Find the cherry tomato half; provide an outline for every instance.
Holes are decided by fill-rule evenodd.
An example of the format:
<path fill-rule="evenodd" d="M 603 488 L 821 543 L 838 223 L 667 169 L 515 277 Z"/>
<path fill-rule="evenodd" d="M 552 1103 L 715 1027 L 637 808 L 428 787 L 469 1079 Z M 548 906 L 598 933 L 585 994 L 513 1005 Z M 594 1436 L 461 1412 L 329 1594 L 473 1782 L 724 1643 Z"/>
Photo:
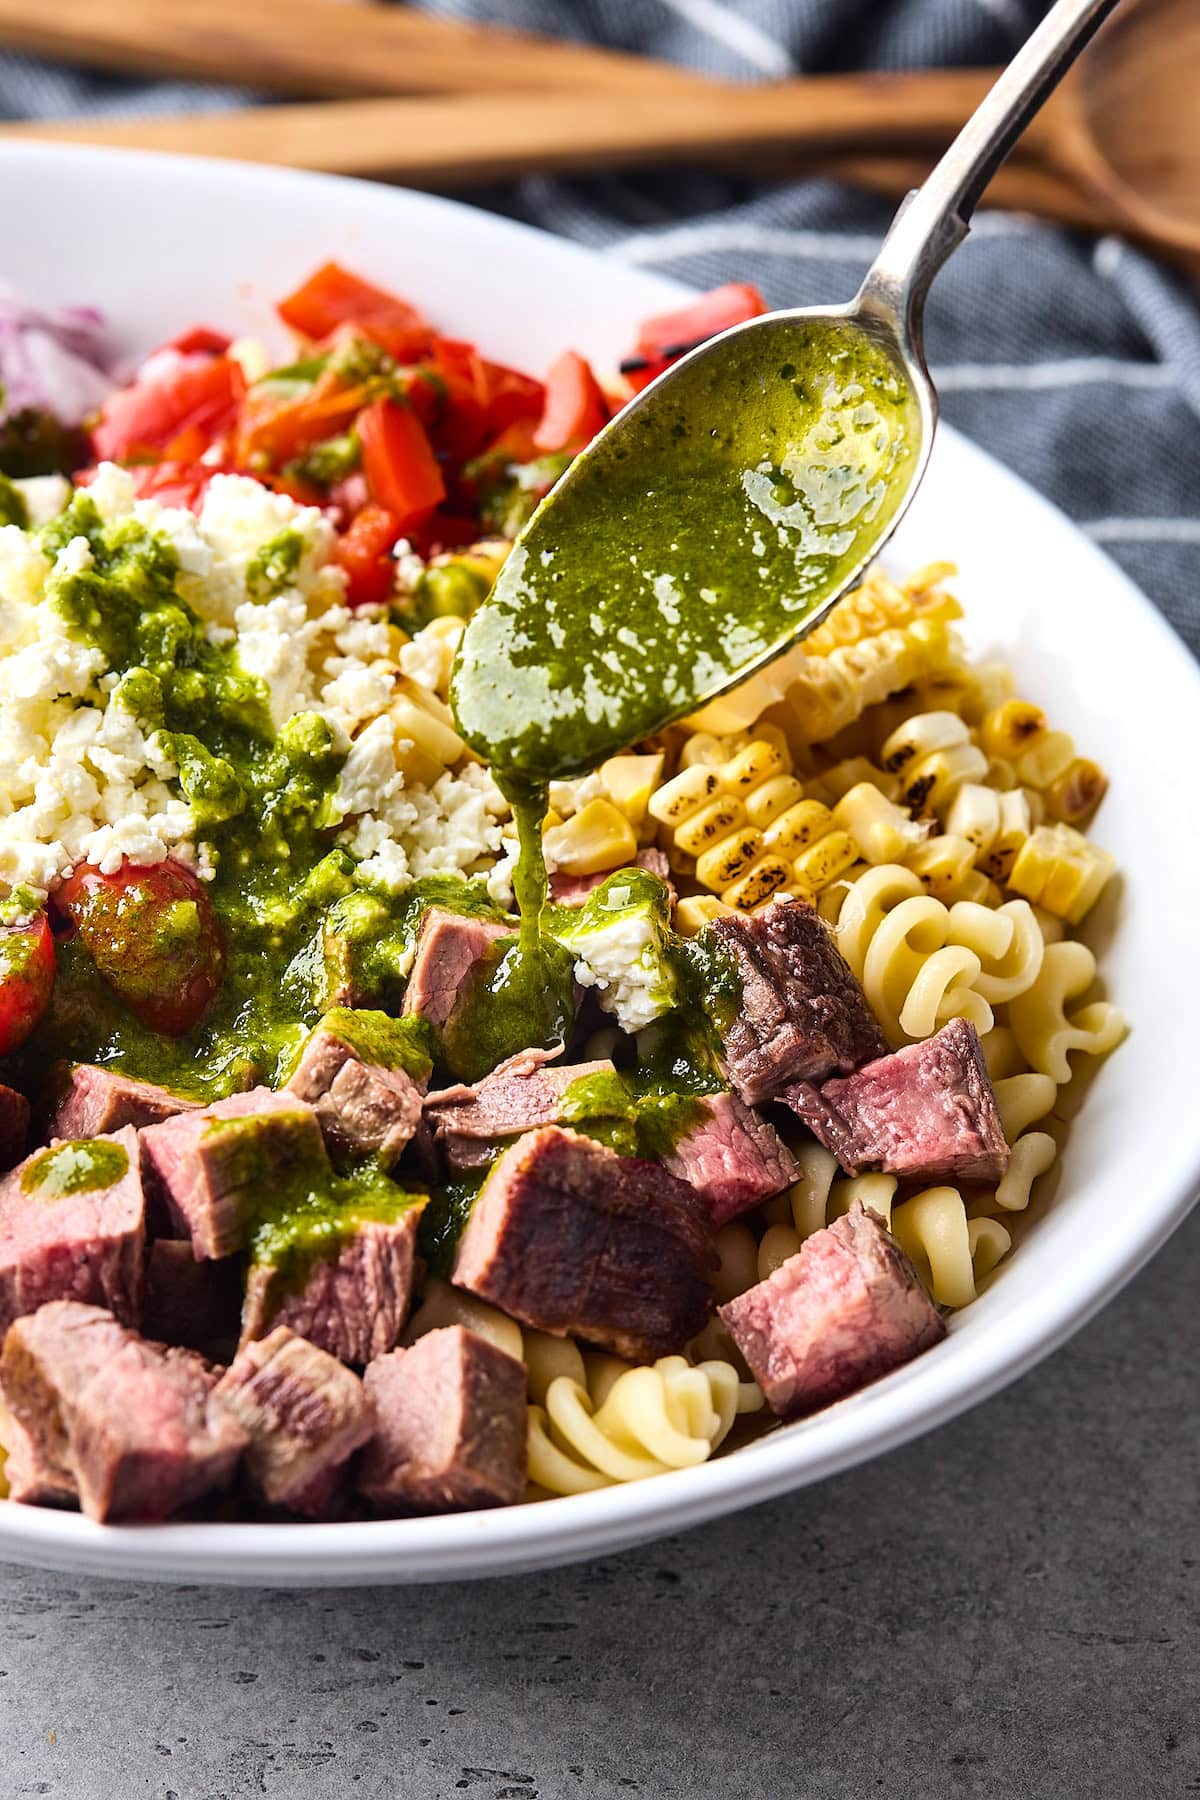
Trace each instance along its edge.
<path fill-rule="evenodd" d="M 0 928 L 0 1056 L 14 1050 L 27 1038 L 49 1001 L 55 978 L 55 954 L 53 934 L 46 913 L 41 910 L 29 924 Z"/>
<path fill-rule="evenodd" d="M 225 950 L 220 926 L 210 898 L 198 878 L 176 861 L 168 860 L 152 866 L 125 864 L 113 874 L 105 874 L 91 865 L 81 865 L 64 881 L 53 897 L 56 905 L 75 928 L 101 974 L 133 1014 L 151 1028 L 172 1036 L 184 1035 L 196 1025 L 222 983 Z"/>

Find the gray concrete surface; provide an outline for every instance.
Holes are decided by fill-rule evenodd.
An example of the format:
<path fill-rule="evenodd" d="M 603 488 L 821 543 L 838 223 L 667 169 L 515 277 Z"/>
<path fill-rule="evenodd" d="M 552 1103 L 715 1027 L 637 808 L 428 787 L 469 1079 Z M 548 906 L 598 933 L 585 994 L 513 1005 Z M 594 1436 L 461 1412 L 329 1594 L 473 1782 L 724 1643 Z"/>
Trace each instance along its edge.
<path fill-rule="evenodd" d="M 1023 1800 L 1147 1800 L 1200 1793 L 1200 1533 L 1196 1399 L 1200 1213 L 1132 1287 L 1062 1354 L 990 1404 L 912 1447 L 825 1486 L 630 1555 L 540 1576 L 467 1587 L 261 1595 L 103 1584 L 12 1569 L 0 1572 L 0 1795 L 75 1800 L 393 1800 L 621 1800 L 713 1795 L 721 1800 L 940 1800 L 941 1795 Z"/>

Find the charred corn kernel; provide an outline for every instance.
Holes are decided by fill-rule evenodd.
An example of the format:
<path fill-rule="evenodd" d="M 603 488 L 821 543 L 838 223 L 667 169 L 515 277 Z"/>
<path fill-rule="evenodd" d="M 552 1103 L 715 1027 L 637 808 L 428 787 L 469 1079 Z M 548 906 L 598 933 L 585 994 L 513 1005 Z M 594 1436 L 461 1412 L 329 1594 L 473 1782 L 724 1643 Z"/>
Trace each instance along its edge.
<path fill-rule="evenodd" d="M 854 787 L 863 783 L 870 783 L 889 798 L 895 799 L 899 786 L 893 776 L 871 763 L 864 755 L 845 758 L 822 771 L 816 782 L 809 784 L 809 791 L 819 790 L 818 796 L 832 806 Z"/>
<path fill-rule="evenodd" d="M 785 748 L 764 738 L 757 738 L 720 766 L 721 785 L 726 792 L 737 794 L 747 793 L 772 776 L 790 772 L 791 762 Z"/>
<path fill-rule="evenodd" d="M 675 829 L 718 793 L 720 786 L 719 777 L 714 767 L 697 764 L 681 770 L 652 795 L 648 804 L 649 815 L 662 823 Z"/>
<path fill-rule="evenodd" d="M 609 759 L 599 769 L 599 777 L 607 795 L 636 829 L 643 823 L 651 796 L 660 781 L 664 759 L 661 753 L 649 754 L 622 754 Z"/>
<path fill-rule="evenodd" d="M 985 779 L 987 785 L 1000 792 L 1011 791 L 1019 786 L 1014 765 L 1005 759 L 991 757 L 988 761 L 988 770 Z"/>
<path fill-rule="evenodd" d="M 402 690 L 394 694 L 389 706 L 389 712 L 397 745 L 407 741 L 420 756 L 433 762 L 438 774 L 458 760 L 465 746 L 456 731 L 423 701 Z M 418 690 L 429 700 L 437 699 L 425 690 Z"/>
<path fill-rule="evenodd" d="M 919 680 L 915 685 L 914 692 L 916 709 L 922 711 L 950 711 L 963 718 L 974 697 L 974 673 L 964 664 L 950 664 L 944 669 L 935 671 Z"/>
<path fill-rule="evenodd" d="M 970 689 L 965 701 L 962 715 L 970 725 L 977 726 L 990 713 L 995 711 L 1012 697 L 1014 689 L 1012 673 L 1006 665 L 994 662 L 975 665 L 970 671 Z"/>
<path fill-rule="evenodd" d="M 720 736 L 710 732 L 699 732 L 685 740 L 680 753 L 680 768 L 687 768 L 697 765 L 718 766 L 749 741 L 746 733 L 738 733 L 727 736 Z"/>
<path fill-rule="evenodd" d="M 1059 778 L 1075 758 L 1074 740 L 1066 733 L 1059 731 L 1048 731 L 1027 751 L 1016 760 L 1016 771 L 1020 783 L 1041 790 Z"/>
<path fill-rule="evenodd" d="M 826 655 L 809 655 L 796 670 L 779 715 L 784 720 L 792 747 L 828 741 L 860 717 L 865 709 L 957 658 L 958 642 L 943 619 L 917 617 L 903 629 L 893 628 L 849 646 L 834 648 Z"/>
<path fill-rule="evenodd" d="M 1044 823 L 1046 816 L 1047 808 L 1044 796 L 1035 788 L 1024 786 L 1020 789 L 1024 796 L 1028 807 L 1032 825 L 1036 827 Z"/>
<path fill-rule="evenodd" d="M 905 865 L 919 878 L 926 889 L 937 898 L 944 898 L 955 891 L 973 866 L 974 848 L 968 839 L 949 834 L 943 834 L 931 838 L 911 850 L 904 859 Z"/>
<path fill-rule="evenodd" d="M 781 774 L 766 780 L 744 799 L 746 815 L 750 822 L 762 830 L 788 808 L 804 797 L 804 786 L 795 776 Z"/>
<path fill-rule="evenodd" d="M 833 608 L 825 622 L 804 641 L 809 655 L 823 656 L 889 629 L 906 626 L 919 616 L 953 620 L 962 616 L 961 606 L 949 595 L 939 590 L 938 583 L 954 570 L 950 564 L 933 565 L 900 587 L 879 571 L 872 571 L 862 585 L 849 594 Z"/>
<path fill-rule="evenodd" d="M 949 904 L 962 900 L 993 908 L 1000 907 L 1003 897 L 1000 888 L 976 867 L 967 871 L 944 897 Z"/>
<path fill-rule="evenodd" d="M 832 830 L 793 859 L 794 878 L 811 893 L 818 893 L 840 877 L 858 860 L 858 846 L 845 830 Z"/>
<path fill-rule="evenodd" d="M 604 872 L 633 861 L 637 851 L 636 836 L 628 820 L 609 800 L 599 798 L 591 801 L 566 821 L 543 833 L 543 846 L 547 860 L 557 869 L 571 875 L 582 876 Z"/>
<path fill-rule="evenodd" d="M 946 816 L 946 829 L 948 833 L 967 838 L 973 845 L 977 856 L 986 852 L 995 840 L 1000 830 L 1001 802 L 999 793 L 977 782 L 965 782 L 958 790 Z"/>
<path fill-rule="evenodd" d="M 723 890 L 721 898 L 729 906 L 740 911 L 751 911 L 765 902 L 774 894 L 793 880 L 790 863 L 779 856 L 764 855 L 739 879 Z"/>
<path fill-rule="evenodd" d="M 795 672 L 804 662 L 804 645 L 797 645 L 772 662 L 767 669 L 752 675 L 728 693 L 717 697 L 684 721 L 687 730 L 724 736 L 749 729 L 770 708 L 782 701 Z"/>
<path fill-rule="evenodd" d="M 944 711 L 920 713 L 907 717 L 881 746 L 881 763 L 885 771 L 906 777 L 910 766 L 934 752 L 969 743 L 970 736 L 968 728 L 956 714 Z"/>
<path fill-rule="evenodd" d="M 1020 788 L 998 794 L 999 806 L 999 825 L 991 842 L 978 860 L 981 871 L 995 881 L 1002 883 L 1006 881 L 1016 856 L 1033 828 L 1028 797 Z"/>
<path fill-rule="evenodd" d="M 848 834 L 858 846 L 860 854 L 873 865 L 899 861 L 927 836 L 926 828 L 912 819 L 871 782 L 863 781 L 853 787 L 839 799 L 832 813 L 832 825 Z"/>
<path fill-rule="evenodd" d="M 819 801 L 804 799 L 778 817 L 762 834 L 764 846 L 771 852 L 792 858 L 832 830 L 833 820 L 831 811 Z"/>
<path fill-rule="evenodd" d="M 745 823 L 746 815 L 742 802 L 732 794 L 720 794 L 690 815 L 674 832 L 675 846 L 686 855 L 698 857 Z"/>
<path fill-rule="evenodd" d="M 1044 797 L 1048 812 L 1057 821 L 1078 827 L 1085 825 L 1097 809 L 1107 790 L 1109 780 L 1098 764 L 1086 758 L 1075 758 L 1045 790 Z"/>
<path fill-rule="evenodd" d="M 1036 827 L 1021 847 L 1006 882 L 1011 889 L 1071 925 L 1078 924 L 1095 903 L 1116 866 L 1113 856 L 1064 823 Z"/>
<path fill-rule="evenodd" d="M 984 716 L 979 727 L 980 742 L 989 756 L 1002 758 L 1015 762 L 1044 736 L 1048 729 L 1045 715 L 1039 707 L 1018 698 L 1010 698 Z"/>
<path fill-rule="evenodd" d="M 764 851 L 763 834 L 750 827 L 744 827 L 734 832 L 697 859 L 696 876 L 701 885 L 723 894 L 724 890 L 744 875 Z"/>
<path fill-rule="evenodd" d="M 730 914 L 734 909 L 713 893 L 686 897 L 680 900 L 675 908 L 674 927 L 679 934 L 686 937 L 695 936 L 715 919 Z"/>
<path fill-rule="evenodd" d="M 905 768 L 901 777 L 899 796 L 903 803 L 918 812 L 939 812 L 949 805 L 961 785 L 967 781 L 974 781 L 987 772 L 987 758 L 976 745 L 966 742 L 937 750 Z"/>

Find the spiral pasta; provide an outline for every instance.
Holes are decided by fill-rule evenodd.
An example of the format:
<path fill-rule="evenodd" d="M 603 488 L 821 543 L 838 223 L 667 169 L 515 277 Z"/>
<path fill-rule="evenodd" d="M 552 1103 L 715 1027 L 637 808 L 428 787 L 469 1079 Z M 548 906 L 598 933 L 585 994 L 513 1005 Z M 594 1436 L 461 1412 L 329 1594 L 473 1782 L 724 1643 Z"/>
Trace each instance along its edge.
<path fill-rule="evenodd" d="M 1038 979 L 1022 994 L 1013 998 L 1008 1005 L 1008 1022 L 1023 1056 L 1032 1068 L 1061 1084 L 1071 1079 L 1070 1053 L 1079 1052 L 1094 1056 L 1107 1054 L 1121 1042 L 1128 1029 L 1123 1013 L 1108 1001 L 1093 1001 L 1068 1012 L 1068 1002 L 1085 994 L 1096 979 L 1096 960 L 1090 949 L 1077 941 L 1067 939 L 1046 945 Z"/>
<path fill-rule="evenodd" d="M 941 1186 L 922 1190 L 893 1211 L 891 1232 L 924 1278 L 936 1303 L 958 1309 L 976 1299 L 979 1282 L 999 1261 L 1011 1246 L 1011 1234 L 997 1221 L 988 1217 L 969 1221 L 962 1193 L 955 1187 Z"/>

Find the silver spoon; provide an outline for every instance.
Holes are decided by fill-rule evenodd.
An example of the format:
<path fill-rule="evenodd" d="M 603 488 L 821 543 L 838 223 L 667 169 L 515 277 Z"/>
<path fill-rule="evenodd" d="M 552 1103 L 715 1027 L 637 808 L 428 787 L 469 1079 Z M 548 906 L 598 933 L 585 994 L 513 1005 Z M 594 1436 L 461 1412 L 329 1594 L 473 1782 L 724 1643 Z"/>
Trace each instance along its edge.
<path fill-rule="evenodd" d="M 536 512 L 464 637 L 452 683 L 456 713 L 466 738 L 511 780 L 525 783 L 581 771 L 734 686 L 821 622 L 894 530 L 922 481 L 939 410 L 923 349 L 923 311 L 932 279 L 968 233 L 970 217 L 998 165 L 1118 0 L 1057 0 L 925 181 L 902 205 L 858 294 L 848 305 L 775 312 L 732 328 L 681 358 L 621 411 L 574 463 Z"/>

